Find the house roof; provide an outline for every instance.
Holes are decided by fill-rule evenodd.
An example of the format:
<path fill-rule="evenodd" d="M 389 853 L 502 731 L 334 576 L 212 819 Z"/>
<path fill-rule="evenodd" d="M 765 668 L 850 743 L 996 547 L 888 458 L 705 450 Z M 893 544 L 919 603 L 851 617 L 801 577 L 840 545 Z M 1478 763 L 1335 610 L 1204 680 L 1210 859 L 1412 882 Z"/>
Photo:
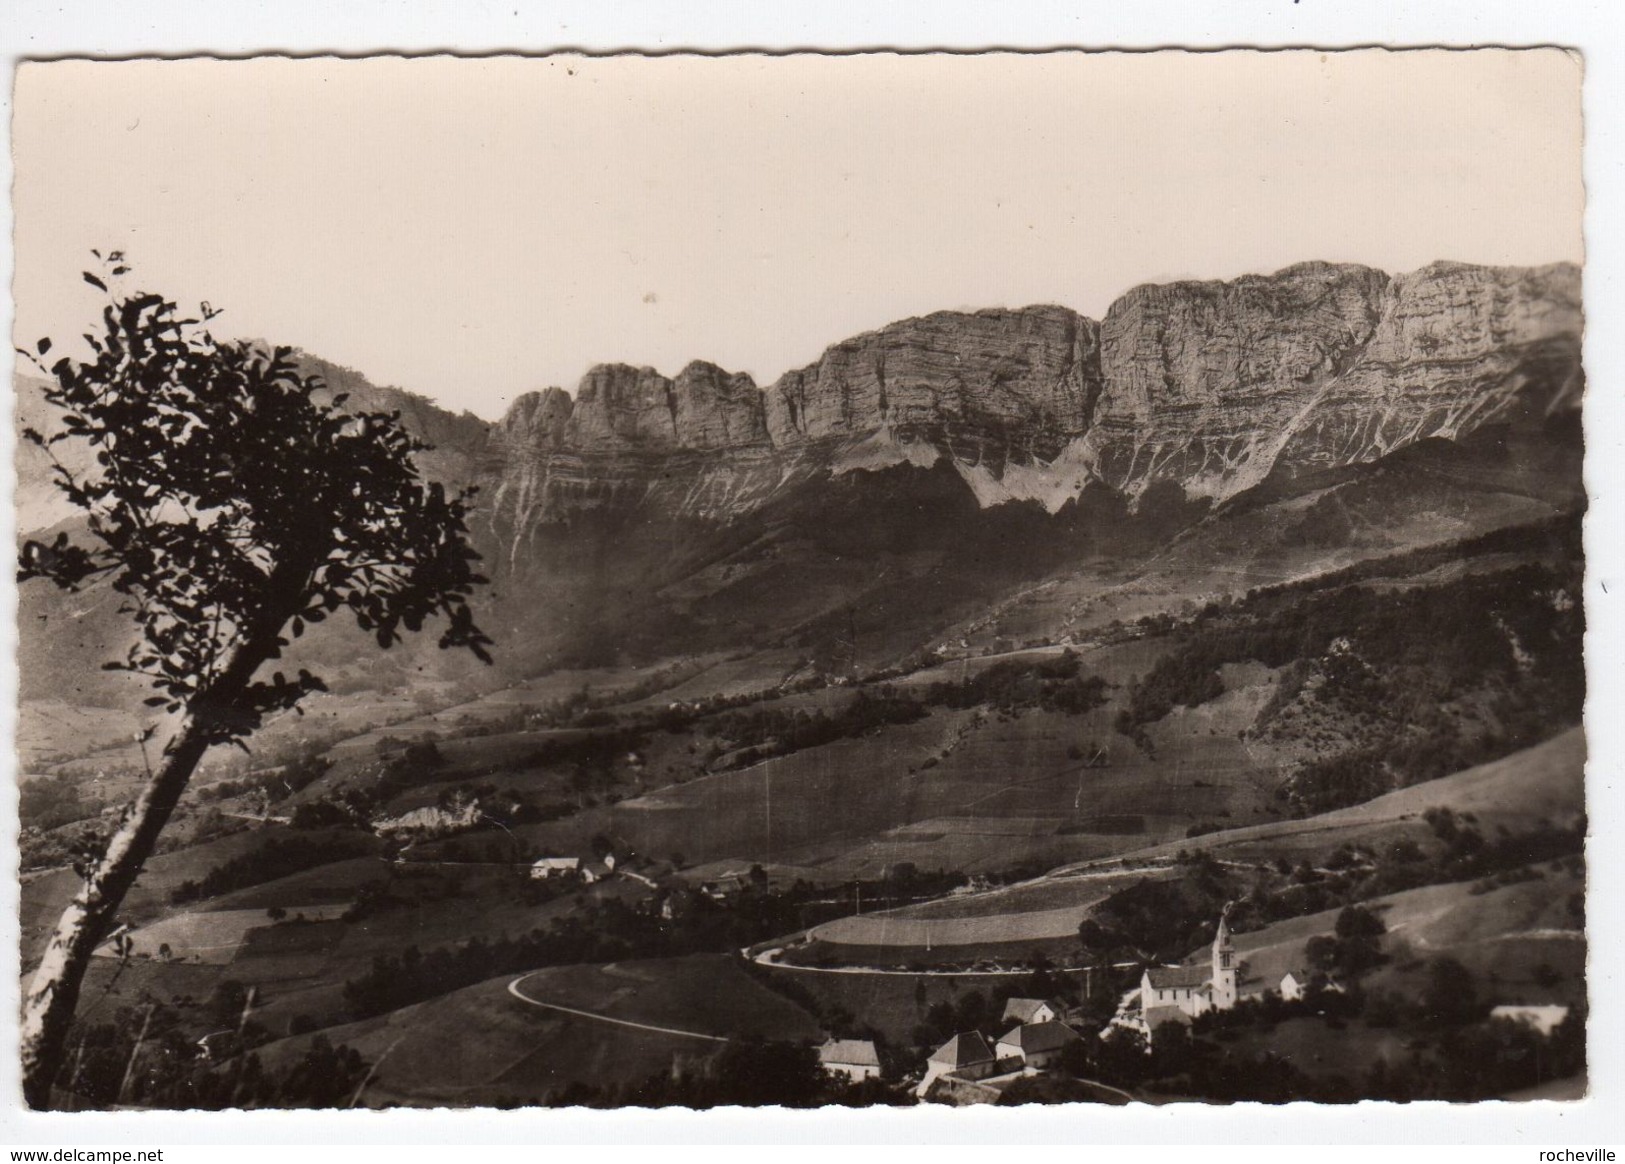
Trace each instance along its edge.
<path fill-rule="evenodd" d="M 930 1062 L 946 1065 L 951 1069 L 983 1063 L 994 1060 L 995 1056 L 984 1037 L 978 1031 L 955 1035 L 930 1056 Z"/>
<path fill-rule="evenodd" d="M 880 1066 L 875 1043 L 867 1040 L 831 1039 L 819 1048 L 819 1055 L 821 1063 L 855 1066 Z"/>
<path fill-rule="evenodd" d="M 1017 1047 L 1026 1055 L 1057 1050 L 1079 1041 L 1080 1036 L 1067 1025 L 1056 1020 L 1019 1025 L 999 1039 L 1000 1047 L 1008 1045 Z"/>
<path fill-rule="evenodd" d="M 1042 1007 L 1047 1006 L 1056 1016 L 1064 1012 L 1064 1005 L 1054 1000 L 1031 998 L 1013 998 L 1007 999 L 1002 1018 L 1008 1020 L 1012 1019 L 1023 1024 L 1031 1022 L 1035 1013 Z"/>
<path fill-rule="evenodd" d="M 1548 1034 L 1567 1018 L 1569 1011 L 1568 1007 L 1555 1005 L 1499 1005 L 1491 1008 L 1490 1018 L 1503 1018 L 1533 1026 L 1540 1034 Z"/>
<path fill-rule="evenodd" d="M 1171 1022 L 1175 1022 L 1188 1025 L 1192 1017 L 1178 1006 L 1164 1005 L 1147 1008 L 1142 1015 L 1143 1020 L 1148 1028 L 1154 1031 L 1157 1027 Z"/>
<path fill-rule="evenodd" d="M 1208 986 L 1211 975 L 1211 967 L 1200 965 L 1193 966 L 1157 967 L 1149 968 L 1146 972 L 1152 987 L 1158 989 L 1190 988 L 1194 989 Z"/>
<path fill-rule="evenodd" d="M 575 869 L 580 863 L 580 858 L 570 857 L 542 857 L 533 863 L 532 868 L 542 868 Z"/>

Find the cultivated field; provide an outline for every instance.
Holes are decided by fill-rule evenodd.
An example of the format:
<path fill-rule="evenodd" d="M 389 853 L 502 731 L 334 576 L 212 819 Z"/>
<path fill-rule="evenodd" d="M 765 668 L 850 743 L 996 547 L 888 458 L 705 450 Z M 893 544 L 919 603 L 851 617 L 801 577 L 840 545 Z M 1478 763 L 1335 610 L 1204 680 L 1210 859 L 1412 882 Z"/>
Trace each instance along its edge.
<path fill-rule="evenodd" d="M 263 909 L 216 910 L 209 912 L 182 912 L 129 932 L 132 956 L 217 964 L 232 962 L 250 930 L 277 924 L 296 925 L 301 921 L 325 921 L 340 918 L 348 907 L 342 904 L 303 904 L 289 910 L 289 921 L 274 924 Z M 96 950 L 97 956 L 110 958 L 116 956 L 109 945 Z"/>
<path fill-rule="evenodd" d="M 364 1104 L 486 1104 L 511 1100 L 535 1102 L 571 1083 L 632 1085 L 668 1068 L 680 1058 L 707 1058 L 720 1044 L 628 1026 L 526 1004 L 508 990 L 514 975 L 505 975 L 431 1001 L 324 1032 L 334 1044 L 350 1044 L 378 1067 L 363 1097 Z M 724 1037 L 751 1036 L 813 1041 L 821 1036 L 816 1023 L 803 1011 L 749 978 L 724 955 L 594 966 L 554 967 L 525 977 L 522 989 L 526 996 L 623 1020 Z M 301 1054 L 310 1039 L 302 1036 L 272 1044 L 259 1052 L 267 1065 L 288 1065 Z"/>

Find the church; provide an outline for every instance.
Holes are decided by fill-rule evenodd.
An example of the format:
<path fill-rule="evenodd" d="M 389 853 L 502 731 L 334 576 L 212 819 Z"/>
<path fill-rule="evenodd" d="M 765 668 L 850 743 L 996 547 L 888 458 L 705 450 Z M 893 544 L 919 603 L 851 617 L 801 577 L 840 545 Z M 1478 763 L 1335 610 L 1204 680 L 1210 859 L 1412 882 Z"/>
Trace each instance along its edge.
<path fill-rule="evenodd" d="M 1186 1021 L 1212 1010 L 1229 1010 L 1240 998 L 1239 970 L 1229 929 L 1227 908 L 1220 919 L 1208 962 L 1191 965 L 1147 968 L 1143 973 L 1139 993 L 1139 1008 L 1147 1031 L 1166 1021 Z"/>
<path fill-rule="evenodd" d="M 1157 1027 L 1170 1022 L 1185 1024 L 1206 1012 L 1230 1010 L 1243 998 L 1256 998 L 1276 989 L 1286 999 L 1299 999 L 1313 976 L 1309 971 L 1295 967 L 1278 979 L 1247 974 L 1247 965 L 1236 957 L 1228 919 L 1230 911 L 1228 905 L 1220 918 L 1208 959 L 1185 965 L 1152 967 L 1144 969 L 1138 989 L 1129 991 L 1103 1037 L 1114 1027 L 1136 1030 L 1150 1039 Z"/>

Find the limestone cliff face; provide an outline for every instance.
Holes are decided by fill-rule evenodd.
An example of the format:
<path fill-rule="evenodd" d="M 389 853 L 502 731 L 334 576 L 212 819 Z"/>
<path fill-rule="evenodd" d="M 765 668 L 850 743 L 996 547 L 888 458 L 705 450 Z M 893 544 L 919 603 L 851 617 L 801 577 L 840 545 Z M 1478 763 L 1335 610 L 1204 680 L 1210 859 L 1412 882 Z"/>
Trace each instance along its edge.
<path fill-rule="evenodd" d="M 755 507 L 783 478 L 783 468 L 767 437 L 763 394 L 748 375 L 729 373 L 709 363 L 693 362 L 673 381 L 651 369 L 615 364 L 597 366 L 587 373 L 573 398 L 557 387 L 519 397 L 491 432 L 483 461 L 487 490 L 483 518 L 516 561 L 525 541 L 538 525 L 567 524 L 594 512 L 644 510 L 669 515 L 717 519 Z"/>
<path fill-rule="evenodd" d="M 722 520 L 761 505 L 776 492 L 817 475 L 948 460 L 984 505 L 1031 498 L 1054 510 L 1089 487 L 1105 486 L 1135 499 L 1159 481 L 1177 485 L 1187 497 L 1223 500 L 1277 475 L 1371 460 L 1427 436 L 1456 438 L 1512 413 L 1578 407 L 1580 292 L 1576 267 L 1496 268 L 1440 263 L 1399 278 L 1362 266 L 1307 262 L 1267 276 L 1137 287 L 1114 303 L 1100 324 L 1059 306 L 938 314 L 901 322 L 839 343 L 762 391 L 747 377 L 696 361 L 671 380 L 650 369 L 608 364 L 588 372 L 573 399 L 556 389 L 522 398 L 491 434 L 484 462 L 494 484 L 495 520 L 510 531 L 607 507 L 643 506 L 667 515 Z"/>
<path fill-rule="evenodd" d="M 1133 495 L 1159 479 L 1177 482 L 1188 495 L 1224 499 L 1261 482 L 1273 469 L 1291 472 L 1367 461 L 1427 436 L 1457 437 L 1503 414 L 1530 380 L 1518 370 L 1535 346 L 1569 337 L 1577 348 L 1580 325 L 1579 277 L 1572 265 L 1520 270 L 1439 263 L 1396 279 L 1363 267 L 1303 264 L 1267 277 L 1135 289 L 1114 304 L 1102 328 L 1106 389 L 1096 426 L 1086 436 L 1086 458 L 1095 477 Z"/>
<path fill-rule="evenodd" d="M 1263 479 L 1278 453 L 1278 439 L 1322 387 L 1353 361 L 1378 324 L 1387 276 L 1365 267 L 1304 263 L 1268 277 L 1248 277 L 1229 282 L 1180 283 L 1135 288 L 1112 305 L 1102 326 L 1103 366 L 1106 386 L 1095 426 L 1085 435 L 1084 456 L 1094 477 L 1132 495 L 1158 480 L 1176 480 L 1192 495 L 1224 496 Z"/>
<path fill-rule="evenodd" d="M 1392 280 L 1384 292 L 1382 316 L 1356 362 L 1327 386 L 1284 444 L 1281 455 L 1290 465 L 1328 466 L 1372 459 L 1428 436 L 1456 439 L 1489 422 L 1507 419 L 1520 407 L 1547 413 L 1579 407 L 1581 372 L 1578 346 L 1583 322 L 1579 270 L 1568 263 L 1538 268 L 1492 268 L 1440 263 Z"/>
<path fill-rule="evenodd" d="M 727 372 L 713 364 L 696 360 L 683 369 L 671 388 L 675 440 L 680 447 L 699 449 L 736 449 L 767 446 L 769 442 L 763 393 L 748 374 Z"/>
<path fill-rule="evenodd" d="M 817 363 L 785 375 L 767 391 L 767 428 L 776 447 L 789 448 L 820 440 L 861 438 L 882 429 L 902 443 L 927 443 L 954 457 L 971 463 L 1054 458 L 1073 435 L 1087 429 L 1101 387 L 1098 324 L 1059 306 L 1023 309 L 937 314 L 895 324 L 832 346 Z"/>
<path fill-rule="evenodd" d="M 1573 265 L 1504 269 L 1440 262 L 1397 278 L 1362 266 L 1304 263 L 1270 275 L 1137 287 L 1114 303 L 1100 323 L 1055 306 L 938 314 L 907 320 L 837 343 L 818 360 L 761 390 L 749 376 L 694 361 L 672 380 L 652 369 L 612 363 L 591 369 L 572 396 L 556 387 L 520 397 L 496 425 L 448 411 L 310 356 L 301 359 L 355 406 L 400 411 L 407 427 L 435 447 L 421 458 L 427 475 L 453 485 L 482 484 L 477 521 L 516 563 L 539 529 L 595 515 L 726 522 L 806 483 L 834 475 L 901 465 L 951 464 L 984 507 L 1012 500 L 1038 501 L 1052 512 L 1090 488 L 1109 488 L 1135 501 L 1156 484 L 1176 486 L 1188 498 L 1225 500 L 1265 480 L 1372 460 L 1426 437 L 1462 438 L 1490 422 L 1532 423 L 1580 404 L 1581 275 Z M 58 521 L 47 463 L 24 455 L 17 461 L 25 530 Z M 19 379 L 19 423 L 28 423 L 30 388 Z"/>

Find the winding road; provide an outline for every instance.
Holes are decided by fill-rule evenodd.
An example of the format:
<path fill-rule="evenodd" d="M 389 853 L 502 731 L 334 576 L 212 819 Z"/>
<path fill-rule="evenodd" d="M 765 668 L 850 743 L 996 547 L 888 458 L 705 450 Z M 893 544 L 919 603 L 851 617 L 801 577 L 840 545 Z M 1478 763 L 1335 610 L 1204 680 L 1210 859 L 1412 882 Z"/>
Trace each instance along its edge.
<path fill-rule="evenodd" d="M 940 968 L 901 969 L 866 966 L 838 966 L 793 964 L 777 960 L 787 947 L 779 946 L 751 954 L 748 948 L 739 952 L 757 964 L 775 969 L 801 972 L 916 977 L 978 977 L 1029 976 L 1035 973 L 1031 967 L 1014 969 L 993 969 L 989 970 Z M 1052 967 L 1050 972 L 1058 974 L 1083 974 L 1090 967 Z M 1138 967 L 1138 962 L 1112 963 L 1114 969 Z"/>
<path fill-rule="evenodd" d="M 522 982 L 539 972 L 534 971 L 515 978 L 508 985 L 508 992 L 516 998 L 531 1006 L 560 1012 L 600 1022 L 651 1032 L 717 1043 L 726 1043 L 731 1040 L 724 1037 L 619 1019 L 593 1012 L 541 1001 L 526 994 L 520 989 Z"/>

